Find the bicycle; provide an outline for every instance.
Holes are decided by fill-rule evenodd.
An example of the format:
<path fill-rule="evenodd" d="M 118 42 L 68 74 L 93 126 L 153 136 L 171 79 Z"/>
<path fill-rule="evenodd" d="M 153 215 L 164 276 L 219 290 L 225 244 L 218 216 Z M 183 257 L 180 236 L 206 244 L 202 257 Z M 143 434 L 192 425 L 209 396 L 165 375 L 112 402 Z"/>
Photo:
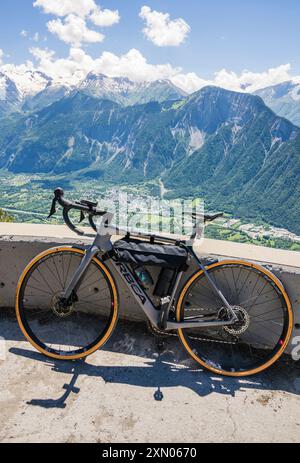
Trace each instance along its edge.
<path fill-rule="evenodd" d="M 199 364 L 214 373 L 236 377 L 252 375 L 264 370 L 273 364 L 283 353 L 290 339 L 293 323 L 293 315 L 290 300 L 281 282 L 267 269 L 252 262 L 236 260 L 215 260 L 208 262 L 194 253 L 193 242 L 198 235 L 200 218 L 209 223 L 223 214 L 207 214 L 201 217 L 191 212 L 195 224 L 190 241 L 178 240 L 172 237 L 127 232 L 117 242 L 112 242 L 112 223 L 113 215 L 97 208 L 98 204 L 84 200 L 73 202 L 65 199 L 63 189 L 55 189 L 50 216 L 55 213 L 57 202 L 63 209 L 63 218 L 68 227 L 80 235 L 85 234 L 70 218 L 70 210 L 80 211 L 80 222 L 87 214 L 90 225 L 95 232 L 93 243 L 87 246 L 66 246 L 56 247 L 41 253 L 29 263 L 19 280 L 16 298 L 16 314 L 21 330 L 29 342 L 39 351 L 49 357 L 57 359 L 72 360 L 86 357 L 102 347 L 112 334 L 118 320 L 119 296 L 114 276 L 107 266 L 108 261 L 115 272 L 119 274 L 149 321 L 151 327 L 156 334 L 167 335 L 177 331 L 182 344 L 190 356 Z M 184 284 L 181 279 L 193 261 L 197 266 L 197 270 Z M 159 277 L 154 281 L 150 269 L 158 267 Z M 94 220 L 99 217 L 102 224 L 97 227 Z"/>

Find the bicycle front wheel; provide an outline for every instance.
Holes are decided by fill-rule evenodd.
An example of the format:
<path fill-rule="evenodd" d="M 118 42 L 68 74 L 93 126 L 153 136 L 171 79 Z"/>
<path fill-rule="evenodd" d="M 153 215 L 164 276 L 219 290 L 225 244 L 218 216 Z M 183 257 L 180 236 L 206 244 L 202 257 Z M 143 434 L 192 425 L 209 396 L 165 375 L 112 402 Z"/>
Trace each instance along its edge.
<path fill-rule="evenodd" d="M 68 247 L 60 247 L 46 251 L 35 258 L 24 271 L 18 284 L 16 302 L 16 313 L 19 325 L 24 335 L 33 346 L 42 353 L 53 358 L 68 360 L 72 360 L 86 357 L 104 345 L 113 331 L 117 320 L 118 310 L 118 303 L 117 290 L 112 276 L 104 264 L 97 258 L 93 259 L 70 302 L 65 308 L 60 305 L 60 298 L 70 282 L 84 255 L 84 251 L 76 248 Z"/>
<path fill-rule="evenodd" d="M 197 328 L 179 329 L 179 336 L 183 345 L 190 355 L 202 366 L 215 373 L 230 376 L 246 376 L 258 373 L 269 367 L 279 358 L 286 348 L 292 332 L 293 318 L 290 301 L 282 285 L 274 275 L 263 267 L 251 263 L 239 261 L 222 261 L 207 267 L 209 275 L 233 308 L 238 320 L 234 325 L 210 328 Z M 211 286 L 202 269 L 188 280 L 179 297 L 176 312 L 177 321 L 183 321 L 193 317 L 199 317 L 228 320 L 228 313 L 226 308 Z"/>

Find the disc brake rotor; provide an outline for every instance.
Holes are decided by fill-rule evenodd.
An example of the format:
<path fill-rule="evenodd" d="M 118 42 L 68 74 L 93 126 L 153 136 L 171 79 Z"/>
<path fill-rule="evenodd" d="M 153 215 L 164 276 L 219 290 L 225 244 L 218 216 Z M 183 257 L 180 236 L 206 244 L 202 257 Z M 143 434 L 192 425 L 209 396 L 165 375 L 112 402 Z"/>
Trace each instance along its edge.
<path fill-rule="evenodd" d="M 55 294 L 52 299 L 51 304 L 51 308 L 55 315 L 61 318 L 65 318 L 69 316 L 73 313 L 75 307 L 73 303 L 67 305 L 63 303 L 62 299 L 60 294 Z"/>
<path fill-rule="evenodd" d="M 232 335 L 240 335 L 244 333 L 249 328 L 250 322 L 250 317 L 247 311 L 243 307 L 237 306 L 232 307 L 232 308 L 235 314 L 238 318 L 238 319 L 234 324 L 227 326 L 223 328 L 226 332 Z"/>

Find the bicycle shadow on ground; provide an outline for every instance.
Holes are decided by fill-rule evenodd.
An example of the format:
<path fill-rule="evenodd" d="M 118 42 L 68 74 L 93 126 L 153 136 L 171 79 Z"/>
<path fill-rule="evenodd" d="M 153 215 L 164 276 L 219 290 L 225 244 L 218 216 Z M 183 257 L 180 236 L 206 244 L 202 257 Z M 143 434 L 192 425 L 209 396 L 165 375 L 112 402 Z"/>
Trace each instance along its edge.
<path fill-rule="evenodd" d="M 69 384 L 62 384 L 63 394 L 55 399 L 36 398 L 26 402 L 30 405 L 48 408 L 62 408 L 66 407 L 68 397 L 72 394 L 79 394 L 80 390 L 76 385 L 78 378 L 82 376 L 101 378 L 107 383 L 124 384 L 153 389 L 153 400 L 163 400 L 168 392 L 168 388 L 181 387 L 188 388 L 203 398 L 212 393 L 234 396 L 237 391 L 245 392 L 250 389 L 270 391 L 283 391 L 295 394 L 300 394 L 300 369 L 297 363 L 281 360 L 268 370 L 258 375 L 246 378 L 232 378 L 215 375 L 208 371 L 200 369 L 193 360 L 189 358 L 181 346 L 177 337 L 169 338 L 163 340 L 154 338 L 143 325 L 122 322 L 111 339 L 102 350 L 106 353 L 117 353 L 129 356 L 128 365 L 110 366 L 92 364 L 92 356 L 84 360 L 69 362 L 49 359 L 35 351 L 13 347 L 9 350 L 13 354 L 44 363 L 46 367 L 50 367 L 55 372 L 71 375 Z M 136 357 L 144 359 L 142 364 L 134 365 Z M 129 360 L 131 355 L 134 361 Z"/>

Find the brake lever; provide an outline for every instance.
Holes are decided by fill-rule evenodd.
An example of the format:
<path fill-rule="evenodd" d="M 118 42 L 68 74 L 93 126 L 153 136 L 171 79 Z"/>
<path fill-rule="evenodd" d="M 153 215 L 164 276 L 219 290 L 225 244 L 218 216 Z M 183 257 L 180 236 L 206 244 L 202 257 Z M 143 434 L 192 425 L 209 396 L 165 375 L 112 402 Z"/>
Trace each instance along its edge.
<path fill-rule="evenodd" d="M 79 223 L 83 222 L 85 218 L 85 216 L 83 212 L 84 211 L 80 211 L 80 216 Z"/>
<path fill-rule="evenodd" d="M 50 219 L 56 212 L 56 204 L 57 200 L 56 197 L 54 197 L 52 203 L 51 207 L 50 212 L 47 218 Z"/>

